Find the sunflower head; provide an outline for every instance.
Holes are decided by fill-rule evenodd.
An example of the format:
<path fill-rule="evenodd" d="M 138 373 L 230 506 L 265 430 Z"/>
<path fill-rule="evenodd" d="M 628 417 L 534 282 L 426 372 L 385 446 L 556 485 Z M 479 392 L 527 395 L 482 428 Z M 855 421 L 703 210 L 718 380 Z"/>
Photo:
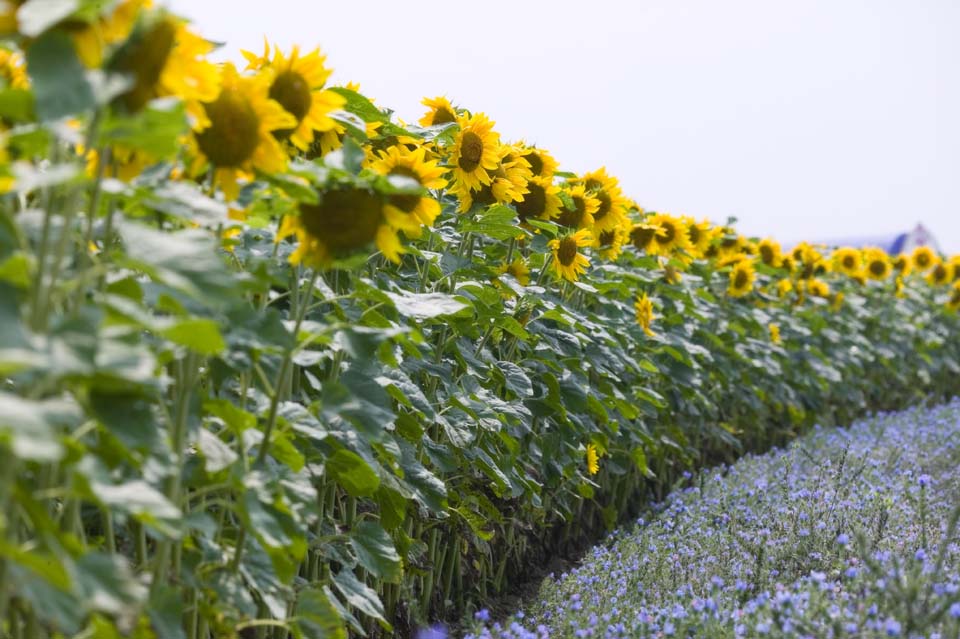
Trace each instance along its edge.
<path fill-rule="evenodd" d="M 781 342 L 780 326 L 774 323 L 769 323 L 768 328 L 771 342 L 775 344 L 780 344 Z"/>
<path fill-rule="evenodd" d="M 708 250 L 717 234 L 718 230 L 709 223 L 706 219 L 698 223 L 692 218 L 684 218 L 683 221 L 686 228 L 689 244 L 688 252 L 696 259 L 706 257 Z"/>
<path fill-rule="evenodd" d="M 598 209 L 600 204 L 599 200 L 588 193 L 583 185 L 575 185 L 565 184 L 564 193 L 566 201 L 561 203 L 560 213 L 556 221 L 561 225 L 569 228 L 578 229 L 582 228 L 591 229 L 594 221 L 594 215 Z"/>
<path fill-rule="evenodd" d="M 730 296 L 735 297 L 741 297 L 746 295 L 752 291 L 755 283 L 756 277 L 753 261 L 749 258 L 745 258 L 740 260 L 734 265 L 729 274 L 729 285 L 727 291 Z"/>
<path fill-rule="evenodd" d="M 650 247 L 650 252 L 654 254 L 669 257 L 675 253 L 686 252 L 690 246 L 688 231 L 682 219 L 666 214 L 657 213 L 648 217 L 645 221 L 649 224 L 660 227 L 661 232 L 655 234 Z"/>
<path fill-rule="evenodd" d="M 434 98 L 425 98 L 420 102 L 430 110 L 419 120 L 419 124 L 425 127 L 448 124 L 457 122 L 458 118 L 458 111 L 450 102 L 446 97 L 439 96 Z"/>
<path fill-rule="evenodd" d="M 892 261 L 892 267 L 899 275 L 904 276 L 909 275 L 912 268 L 912 261 L 910 256 L 901 252 Z"/>
<path fill-rule="evenodd" d="M 621 223 L 621 219 L 626 216 L 630 201 L 624 197 L 617 178 L 608 175 L 604 167 L 583 175 L 578 181 L 590 193 L 599 201 L 598 209 L 594 214 L 594 230 L 597 234 L 602 231 L 611 229 Z"/>
<path fill-rule="evenodd" d="M 858 249 L 850 247 L 842 247 L 833 252 L 832 257 L 832 261 L 834 268 L 850 277 L 854 277 L 861 271 L 863 264 L 863 257 Z"/>
<path fill-rule="evenodd" d="M 515 205 L 516 209 L 521 222 L 527 219 L 538 219 L 549 220 L 555 218 L 560 214 L 562 202 L 559 194 L 561 189 L 553 183 L 552 179 L 534 176 L 526 182 L 527 193 L 522 196 L 522 200 Z"/>
<path fill-rule="evenodd" d="M 624 223 L 610 230 L 602 231 L 596 234 L 594 244 L 601 258 L 611 261 L 617 260 L 621 253 L 624 244 L 628 242 L 631 225 L 628 219 L 624 217 Z"/>
<path fill-rule="evenodd" d="M 814 278 L 812 278 L 806 281 L 806 290 L 811 296 L 823 298 L 830 298 L 830 286 L 822 280 Z"/>
<path fill-rule="evenodd" d="M 886 280 L 890 275 L 893 269 L 891 261 L 886 252 L 876 247 L 871 247 L 863 250 L 864 262 L 864 273 L 869 279 L 879 281 Z"/>
<path fill-rule="evenodd" d="M 534 147 L 528 147 L 521 143 L 521 155 L 529 164 L 533 176 L 548 179 L 552 179 L 559 166 L 558 163 L 548 151 Z"/>
<path fill-rule="evenodd" d="M 953 281 L 953 265 L 941 261 L 937 261 L 930 270 L 927 276 L 928 283 L 932 286 L 942 286 Z"/>
<path fill-rule="evenodd" d="M 425 147 L 421 147 L 411 150 L 406 146 L 396 145 L 379 152 L 375 159 L 367 163 L 369 167 L 381 175 L 411 181 L 420 187 L 420 192 L 395 193 L 388 195 L 385 210 L 392 226 L 402 230 L 407 237 L 420 237 L 422 226 L 431 226 L 441 211 L 440 203 L 435 199 L 425 194 L 423 189 L 443 189 L 447 183 L 443 176 L 447 170 L 440 166 L 437 160 L 427 159 Z"/>
<path fill-rule="evenodd" d="M 18 52 L 0 48 L 0 78 L 5 82 L 7 87 L 14 89 L 25 89 L 29 88 L 29 80 L 27 74 L 23 56 Z"/>
<path fill-rule="evenodd" d="M 636 321 L 642 328 L 645 334 L 651 337 L 655 335 L 651 328 L 652 321 L 655 319 L 653 303 L 645 292 L 637 297 L 634 305 L 635 309 Z"/>
<path fill-rule="evenodd" d="M 590 260 L 579 252 L 580 248 L 591 245 L 593 241 L 591 233 L 586 228 L 548 242 L 548 246 L 552 251 L 553 264 L 555 272 L 559 278 L 569 281 L 577 281 L 579 277 L 590 265 Z"/>
<path fill-rule="evenodd" d="M 586 447 L 586 461 L 588 473 L 591 475 L 596 475 L 599 471 L 599 457 L 597 447 L 593 444 L 588 444 Z"/>
<path fill-rule="evenodd" d="M 509 274 L 515 278 L 521 286 L 528 286 L 530 282 L 530 270 L 526 261 L 521 257 L 516 257 L 508 264 L 503 265 L 499 272 Z"/>
<path fill-rule="evenodd" d="M 298 216 L 286 216 L 277 237 L 281 239 L 291 234 L 297 234 L 298 246 L 289 260 L 294 263 L 304 263 L 314 267 L 326 267 L 336 258 L 340 258 L 365 249 L 373 243 L 391 261 L 398 262 L 403 251 L 395 227 L 391 225 L 385 210 L 388 201 L 381 193 L 367 185 L 356 183 L 335 183 L 317 192 L 317 203 L 300 203 Z"/>
<path fill-rule="evenodd" d="M 948 309 L 955 312 L 960 311 L 960 281 L 956 281 L 950 290 L 950 295 L 946 304 Z"/>
<path fill-rule="evenodd" d="M 758 243 L 757 250 L 761 262 L 768 266 L 776 268 L 781 266 L 783 259 L 780 244 L 772 238 L 765 238 Z"/>
<path fill-rule="evenodd" d="M 107 64 L 107 70 L 128 76 L 133 85 L 118 97 L 117 101 L 129 112 L 137 112 L 143 109 L 147 102 L 157 96 L 157 86 L 169 56 L 174 47 L 179 24 L 175 17 L 163 11 L 144 13 L 140 22 L 123 45 L 119 47 Z"/>
<path fill-rule="evenodd" d="M 935 265 L 940 259 L 932 249 L 928 246 L 917 246 L 911 254 L 911 265 L 913 270 L 923 273 Z"/>
<path fill-rule="evenodd" d="M 655 239 L 659 236 L 665 233 L 664 229 L 657 224 L 650 223 L 649 219 L 632 225 L 629 236 L 630 240 L 634 247 L 641 251 L 652 254 L 655 250 Z"/>
<path fill-rule="evenodd" d="M 493 129 L 494 123 L 481 113 L 470 116 L 462 115 L 457 118 L 459 130 L 450 153 L 450 162 L 452 166 L 455 185 L 461 188 L 477 191 L 484 185 L 490 185 L 497 170 L 501 168 L 501 160 L 505 155 L 501 153 L 499 136 Z"/>

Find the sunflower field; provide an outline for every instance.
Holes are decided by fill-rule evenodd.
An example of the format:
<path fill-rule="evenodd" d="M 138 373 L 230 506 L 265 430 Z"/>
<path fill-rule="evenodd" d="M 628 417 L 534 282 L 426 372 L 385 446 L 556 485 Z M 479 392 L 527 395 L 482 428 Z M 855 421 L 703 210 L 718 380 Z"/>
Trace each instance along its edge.
<path fill-rule="evenodd" d="M 948 398 L 960 391 L 960 260 L 922 247 L 908 255 L 801 244 L 784 251 L 774 240 L 743 237 L 734 227 L 641 209 L 603 168 L 579 175 L 567 171 L 542 147 L 501 139 L 493 120 L 441 97 L 428 99 L 419 122 L 404 122 L 352 85 L 334 86 L 321 51 L 265 47 L 245 52 L 246 68 L 208 60 L 215 47 L 182 19 L 143 0 L 9 1 L 0 5 L 0 489 L 0 636 L 20 639 L 128 637 L 172 639 L 403 636 L 427 622 L 461 619 L 507 593 L 534 567 L 576 550 L 663 495 L 683 472 L 788 442 L 813 424 L 844 424 L 863 414 Z"/>

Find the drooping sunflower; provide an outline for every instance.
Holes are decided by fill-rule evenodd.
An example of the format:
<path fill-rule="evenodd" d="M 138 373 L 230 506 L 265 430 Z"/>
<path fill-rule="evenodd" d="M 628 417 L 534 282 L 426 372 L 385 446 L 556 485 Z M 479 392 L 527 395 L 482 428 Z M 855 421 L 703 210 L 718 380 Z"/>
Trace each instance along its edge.
<path fill-rule="evenodd" d="M 746 245 L 746 239 L 740 235 L 733 228 L 725 227 L 719 230 L 715 241 L 716 253 L 708 256 L 718 259 L 723 259 L 733 257 L 742 254 Z"/>
<path fill-rule="evenodd" d="M 912 269 L 912 261 L 910 256 L 901 252 L 892 262 L 893 269 L 897 272 L 899 276 L 905 276 L 909 275 Z"/>
<path fill-rule="evenodd" d="M 273 135 L 281 139 L 289 139 L 294 146 L 302 151 L 307 151 L 317 135 L 336 129 L 337 123 L 329 114 L 342 108 L 346 102 L 343 96 L 323 88 L 332 71 L 325 66 L 326 57 L 317 49 L 303 55 L 295 45 L 288 56 L 275 46 L 271 60 L 269 44 L 264 40 L 264 54 L 260 56 L 248 51 L 242 52 L 248 63 L 247 69 L 266 73 L 270 79 L 269 97 L 279 103 L 285 110 L 296 118 L 296 126 L 275 131 Z"/>
<path fill-rule="evenodd" d="M 768 266 L 775 268 L 780 267 L 783 261 L 783 257 L 780 244 L 772 238 L 765 238 L 759 242 L 757 249 L 761 262 Z"/>
<path fill-rule="evenodd" d="M 734 265 L 729 274 L 729 285 L 727 291 L 730 296 L 735 297 L 741 297 L 750 293 L 753 289 L 756 278 L 756 275 L 752 259 L 745 258 L 740 260 Z"/>
<path fill-rule="evenodd" d="M 705 257 L 710 246 L 717 234 L 717 230 L 708 220 L 704 220 L 698 223 L 692 218 L 687 217 L 683 219 L 689 242 L 689 247 L 686 251 L 695 259 L 700 259 Z"/>
<path fill-rule="evenodd" d="M 851 247 L 841 247 L 834 251 L 831 257 L 835 269 L 845 274 L 850 277 L 855 277 L 861 270 L 863 266 L 863 257 L 858 249 Z"/>
<path fill-rule="evenodd" d="M 885 280 L 889 277 L 892 271 L 892 266 L 890 258 L 885 251 L 877 247 L 869 247 L 863 250 L 864 264 L 864 272 L 869 279 L 880 281 Z"/>
<path fill-rule="evenodd" d="M 568 281 L 577 281 L 579 277 L 590 265 L 590 260 L 584 255 L 579 252 L 580 248 L 590 246 L 593 241 L 591 233 L 584 228 L 564 237 L 552 240 L 547 245 L 552 251 L 554 269 L 558 277 Z"/>
<path fill-rule="evenodd" d="M 450 153 L 450 159 L 453 169 L 453 184 L 462 191 L 467 189 L 478 191 L 482 185 L 490 185 L 493 178 L 491 174 L 499 168 L 501 159 L 499 135 L 493 130 L 494 123 L 481 113 L 470 116 L 464 115 L 458 116 L 459 131 Z"/>
<path fill-rule="evenodd" d="M 927 282 L 932 286 L 942 286 L 948 284 L 953 281 L 953 267 L 949 264 L 941 261 L 937 261 L 930 270 L 926 277 Z"/>
<path fill-rule="evenodd" d="M 652 321 L 655 319 L 653 304 L 646 293 L 644 293 L 637 297 L 634 305 L 635 309 L 636 321 L 640 325 L 647 336 L 653 337 L 655 334 L 651 328 Z"/>
<path fill-rule="evenodd" d="M 222 67 L 222 90 L 216 100 L 204 104 L 205 114 L 210 124 L 194 134 L 194 145 L 198 153 L 193 169 L 194 175 L 206 163 L 214 168 L 214 183 L 222 188 L 228 201 L 235 200 L 239 192 L 238 177 L 248 177 L 255 169 L 268 173 L 281 172 L 286 165 L 287 157 L 278 141 L 273 135 L 274 131 L 293 128 L 297 120 L 277 102 L 268 96 L 269 77 L 264 75 L 250 77 L 240 76 L 233 64 L 225 63 Z"/>
<path fill-rule="evenodd" d="M 515 257 L 509 264 L 505 264 L 501 267 L 499 272 L 509 274 L 515 278 L 522 286 L 528 286 L 530 282 L 530 270 L 528 265 L 522 257 Z"/>
<path fill-rule="evenodd" d="M 386 201 L 382 194 L 363 185 L 339 184 L 319 191 L 317 204 L 300 203 L 298 216 L 285 216 L 276 236 L 279 240 L 296 233 L 299 245 L 290 257 L 290 262 L 296 264 L 303 263 L 316 268 L 326 267 L 334 259 L 363 249 L 373 243 L 390 261 L 399 262 L 403 249 L 395 228 L 391 225 L 385 211 Z"/>
<path fill-rule="evenodd" d="M 375 160 L 369 163 L 370 168 L 384 176 L 400 176 L 412 179 L 421 187 L 427 189 L 443 189 L 447 183 L 443 176 L 447 170 L 440 166 L 438 161 L 426 159 L 426 149 L 422 147 L 411 150 L 404 146 L 391 146 L 380 152 Z M 415 238 L 420 236 L 422 227 L 432 225 L 441 210 L 439 202 L 433 198 L 426 195 L 408 194 L 393 194 L 388 197 L 385 207 L 385 213 L 391 225 L 403 231 L 407 237 Z"/>
<path fill-rule="evenodd" d="M 792 280 L 788 278 L 783 278 L 777 282 L 776 289 L 778 297 L 783 298 L 787 296 L 790 292 L 794 290 L 794 286 Z"/>
<path fill-rule="evenodd" d="M 586 461 L 588 473 L 591 475 L 596 475 L 599 471 L 599 457 L 597 447 L 593 444 L 588 444 L 586 447 Z"/>
<path fill-rule="evenodd" d="M 429 108 L 428 112 L 418 121 L 420 125 L 426 127 L 452 123 L 457 121 L 458 117 L 457 110 L 446 97 L 439 96 L 434 98 L 424 98 L 421 103 Z"/>
<path fill-rule="evenodd" d="M 528 191 L 515 207 L 521 222 L 530 219 L 538 219 L 549 220 L 554 218 L 560 214 L 562 201 L 559 196 L 560 188 L 549 178 L 535 176 L 527 181 L 526 186 Z"/>
<path fill-rule="evenodd" d="M 831 297 L 829 293 L 820 297 L 830 298 L 830 310 L 833 312 L 838 312 L 843 306 L 845 300 L 845 296 L 842 291 L 838 292 Z M 829 291 L 829 287 L 827 287 L 828 291 Z"/>
<path fill-rule="evenodd" d="M 129 37 L 110 57 L 106 65 L 109 71 L 125 74 L 132 80 L 132 86 L 117 97 L 117 103 L 129 112 L 138 112 L 151 100 L 158 97 L 175 96 L 181 98 L 194 121 L 194 127 L 198 129 L 210 125 L 204 105 L 217 99 L 223 77 L 215 65 L 205 58 L 214 49 L 214 45 L 189 29 L 185 21 L 165 11 L 160 10 L 143 13 Z"/>
<path fill-rule="evenodd" d="M 918 246 L 913 251 L 911 255 L 911 260 L 912 270 L 923 273 L 940 261 L 940 259 L 932 249 L 928 246 Z"/>
<path fill-rule="evenodd" d="M 564 192 L 572 206 L 562 205 L 557 221 L 560 225 L 575 229 L 585 228 L 590 230 L 593 226 L 594 216 L 600 205 L 599 200 L 588 193 L 583 185 L 572 185 L 568 183 L 564 185 Z"/>
<path fill-rule="evenodd" d="M 520 153 L 523 158 L 529 163 L 533 176 L 548 179 L 552 179 L 559 165 L 550 153 L 544 149 L 526 146 L 522 141 L 519 145 L 522 149 Z"/>

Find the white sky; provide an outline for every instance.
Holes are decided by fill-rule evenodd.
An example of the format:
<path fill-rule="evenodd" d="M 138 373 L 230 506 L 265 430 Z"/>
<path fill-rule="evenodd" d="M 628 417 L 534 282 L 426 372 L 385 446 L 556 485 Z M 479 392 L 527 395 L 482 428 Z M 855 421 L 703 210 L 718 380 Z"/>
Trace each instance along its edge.
<path fill-rule="evenodd" d="M 477 3 L 425 0 L 346 2 L 308 1 L 169 0 L 168 6 L 193 20 L 205 37 L 227 43 L 222 57 L 239 60 L 239 48 L 261 50 L 264 34 L 282 46 L 321 47 L 335 71 L 333 82 L 358 81 L 363 92 L 410 122 L 421 117 L 421 97 L 445 94 L 457 104 L 490 115 L 505 141 L 521 138 L 550 150 L 564 169 L 580 172 L 604 165 L 620 179 L 625 191 L 645 208 L 721 221 L 734 214 L 743 233 L 775 236 L 786 243 L 898 232 L 923 221 L 947 251 L 960 252 L 960 3 L 955 0 L 705 0 L 581 1 L 487 0 Z"/>

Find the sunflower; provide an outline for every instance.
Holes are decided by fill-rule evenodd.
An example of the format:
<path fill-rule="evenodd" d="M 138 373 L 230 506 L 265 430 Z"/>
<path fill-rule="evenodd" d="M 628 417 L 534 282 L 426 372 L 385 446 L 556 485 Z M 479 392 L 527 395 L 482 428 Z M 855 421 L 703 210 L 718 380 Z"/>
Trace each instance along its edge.
<path fill-rule="evenodd" d="M 283 171 L 287 158 L 279 143 L 272 133 L 277 130 L 293 128 L 297 120 L 277 102 L 268 96 L 269 76 L 241 77 L 232 63 L 225 63 L 222 68 L 222 90 L 216 100 L 203 104 L 210 125 L 193 135 L 198 156 L 194 166 L 194 173 L 206 163 L 214 168 L 214 184 L 220 184 L 228 201 L 235 200 L 239 192 L 237 178 L 249 175 L 255 169 L 270 173 Z"/>
<path fill-rule="evenodd" d="M 434 98 L 425 98 L 420 102 L 430 109 L 419 121 L 420 125 L 426 127 L 452 123 L 458 120 L 457 110 L 446 97 L 439 96 Z"/>
<path fill-rule="evenodd" d="M 426 160 L 426 148 L 420 147 L 412 151 L 403 146 L 393 146 L 379 152 L 377 158 L 368 164 L 371 169 L 384 176 L 400 176 L 414 180 L 423 189 L 443 189 L 448 182 L 442 177 L 446 171 L 436 160 Z M 395 194 L 389 196 L 384 212 L 392 225 L 402 230 L 407 237 L 415 238 L 420 236 L 423 225 L 432 225 L 441 210 L 439 202 L 431 197 L 415 194 Z"/>
<path fill-rule="evenodd" d="M 141 11 L 151 6 L 150 0 L 122 0 L 109 10 L 89 22 L 79 22 L 68 20 L 65 24 L 65 29 L 73 41 L 75 50 L 80 61 L 88 68 L 99 68 L 103 61 L 105 49 L 126 39 L 133 30 Z"/>
<path fill-rule="evenodd" d="M 265 39 L 263 56 L 258 56 L 250 51 L 241 51 L 248 62 L 247 70 L 268 72 L 270 78 L 269 97 L 279 103 L 285 110 L 296 118 L 296 125 L 291 128 L 274 131 L 273 135 L 281 139 L 289 139 L 294 146 L 305 152 L 315 140 L 315 133 L 323 133 L 336 129 L 337 123 L 329 114 L 343 108 L 347 102 L 343 96 L 323 88 L 332 71 L 324 65 L 326 59 L 317 48 L 303 56 L 295 45 L 287 57 L 275 45 L 272 61 L 269 57 L 270 51 L 269 45 Z"/>
<path fill-rule="evenodd" d="M 812 296 L 824 298 L 828 298 L 830 295 L 830 286 L 822 280 L 814 278 L 812 278 L 806 281 L 806 291 Z"/>
<path fill-rule="evenodd" d="M 775 268 L 780 267 L 783 261 L 783 257 L 780 244 L 772 238 L 765 238 L 758 243 L 757 251 L 761 261 L 766 265 Z"/>
<path fill-rule="evenodd" d="M 950 296 L 946 304 L 948 309 L 955 312 L 960 310 L 960 280 L 954 283 L 951 289 Z"/>
<path fill-rule="evenodd" d="M 776 286 L 777 295 L 781 298 L 786 297 L 790 292 L 794 290 L 794 286 L 792 281 L 788 278 L 784 278 L 779 280 Z"/>
<path fill-rule="evenodd" d="M 932 286 L 942 286 L 953 281 L 953 265 L 938 260 L 930 270 L 926 278 L 928 283 Z"/>
<path fill-rule="evenodd" d="M 708 250 L 717 233 L 717 229 L 711 225 L 710 221 L 704 220 L 698 223 L 693 218 L 685 217 L 682 221 L 686 227 L 687 236 L 689 241 L 688 253 L 696 259 L 705 257 Z"/>
<path fill-rule="evenodd" d="M 774 323 L 769 323 L 768 328 L 771 342 L 775 344 L 780 344 L 781 340 L 780 327 Z"/>
<path fill-rule="evenodd" d="M 481 113 L 472 116 L 462 115 L 456 119 L 460 129 L 450 154 L 450 159 L 453 166 L 453 183 L 462 190 L 478 191 L 482 185 L 490 185 L 493 178 L 491 174 L 500 167 L 500 161 L 504 157 L 500 152 L 499 136 L 493 129 L 494 123 Z"/>
<path fill-rule="evenodd" d="M 893 259 L 892 264 L 893 269 L 901 276 L 908 276 L 912 270 L 912 260 L 910 256 L 901 252 L 897 257 Z"/>
<path fill-rule="evenodd" d="M 0 48 L 0 76 L 9 88 L 16 89 L 25 89 L 29 88 L 29 81 L 22 55 L 18 52 Z"/>
<path fill-rule="evenodd" d="M 655 318 L 653 304 L 645 292 L 636 299 L 634 304 L 637 323 L 641 326 L 646 335 L 652 337 L 656 334 L 650 329 L 652 322 Z"/>
<path fill-rule="evenodd" d="M 503 265 L 500 270 L 501 274 L 506 273 L 512 276 L 523 286 L 528 286 L 530 282 L 530 270 L 528 265 L 522 257 L 516 257 L 508 264 Z"/>
<path fill-rule="evenodd" d="M 592 229 L 594 221 L 594 215 L 599 208 L 600 204 L 599 200 L 588 193 L 583 185 L 572 185 L 568 183 L 564 185 L 563 191 L 570 203 L 570 207 L 563 203 L 557 221 L 560 225 L 576 229 L 583 228 Z"/>
<path fill-rule="evenodd" d="M 723 227 L 717 234 L 718 239 L 715 244 L 716 248 L 716 253 L 709 256 L 721 259 L 742 254 L 747 240 L 741 236 L 733 229 L 729 227 Z"/>
<path fill-rule="evenodd" d="M 209 125 L 208 114 L 203 105 L 216 100 L 221 88 L 222 76 L 215 65 L 206 60 L 206 56 L 214 49 L 214 45 L 191 31 L 183 20 L 163 11 L 145 13 L 130 36 L 112 55 L 106 65 L 108 70 L 125 74 L 132 79 L 132 86 L 116 99 L 129 112 L 138 112 L 153 98 L 176 95 L 183 101 L 194 122 L 194 126 L 199 129 Z"/>
<path fill-rule="evenodd" d="M 599 202 L 598 210 L 594 214 L 594 233 L 612 229 L 620 224 L 622 218 L 626 216 L 626 211 L 630 203 L 623 195 L 617 179 L 607 174 L 605 168 L 601 167 L 600 169 L 584 174 L 579 181 Z"/>
<path fill-rule="evenodd" d="M 278 241 L 292 234 L 297 235 L 298 247 L 289 258 L 292 264 L 302 263 L 315 267 L 325 267 L 336 257 L 341 257 L 362 249 L 373 243 L 390 260 L 397 263 L 403 250 L 397 235 L 397 229 L 391 225 L 385 210 L 387 202 L 381 194 L 363 186 L 350 184 L 340 184 L 318 192 L 317 204 L 299 203 L 299 216 L 285 216 L 277 235 Z"/>
<path fill-rule="evenodd" d="M 536 177 L 548 179 L 552 179 L 559 166 L 557 162 L 550 153 L 545 150 L 534 147 L 528 147 L 522 142 L 518 145 L 522 148 L 521 155 L 529 163 L 532 174 Z"/>
<path fill-rule="evenodd" d="M 864 271 L 867 277 L 873 280 L 886 280 L 890 275 L 892 271 L 892 266 L 891 261 L 886 252 L 879 248 L 875 247 L 871 247 L 863 250 L 864 264 Z"/>
<path fill-rule="evenodd" d="M 599 256 L 605 260 L 614 261 L 619 257 L 622 252 L 622 247 L 629 241 L 631 224 L 628 218 L 624 218 L 623 223 L 611 230 L 603 231 L 599 232 L 596 236 L 594 246 L 598 251 Z"/>
<path fill-rule="evenodd" d="M 629 234 L 630 242 L 637 250 L 652 254 L 654 247 L 654 238 L 659 235 L 663 234 L 664 230 L 658 225 L 652 224 L 645 220 L 638 223 L 632 224 Z"/>
<path fill-rule="evenodd" d="M 899 298 L 903 298 L 905 296 L 904 291 L 904 280 L 902 275 L 896 275 L 894 283 L 894 289 L 895 297 Z"/>
<path fill-rule="evenodd" d="M 960 280 L 960 254 L 956 254 L 951 256 L 948 262 L 951 266 L 953 270 L 953 277 L 954 281 Z"/>
<path fill-rule="evenodd" d="M 599 471 L 599 457 L 597 447 L 593 444 L 588 444 L 586 447 L 586 461 L 588 473 L 591 475 L 596 475 Z"/>
<path fill-rule="evenodd" d="M 753 289 L 756 276 L 752 259 L 746 258 L 737 262 L 733 267 L 729 274 L 729 279 L 728 294 L 734 297 L 741 297 L 750 293 Z"/>
<path fill-rule="evenodd" d="M 560 188 L 554 184 L 550 178 L 535 176 L 527 181 L 526 186 L 528 191 L 520 202 L 515 205 L 521 223 L 527 219 L 538 219 L 549 220 L 557 217 L 560 213 L 562 203 L 559 196 Z"/>
<path fill-rule="evenodd" d="M 917 246 L 911 254 L 911 263 L 912 269 L 922 273 L 926 271 L 940 261 L 940 259 L 929 246 Z"/>
<path fill-rule="evenodd" d="M 579 252 L 580 248 L 588 246 L 594 241 L 590 231 L 582 229 L 564 237 L 552 240 L 547 244 L 553 255 L 554 269 L 558 277 L 568 281 L 577 281 L 579 277 L 590 265 L 590 260 Z"/>
<path fill-rule="evenodd" d="M 791 255 L 782 255 L 781 260 L 780 267 L 788 273 L 792 274 L 796 269 L 796 263 Z"/>
<path fill-rule="evenodd" d="M 451 190 L 458 198 L 460 202 L 458 210 L 463 213 L 469 211 L 475 203 L 485 206 L 493 204 L 508 204 L 520 202 L 529 191 L 528 182 L 532 177 L 528 162 L 515 153 L 509 145 L 501 145 L 495 152 L 498 159 L 497 165 L 489 174 L 489 183 L 481 185 L 476 188 L 468 188 L 464 182 L 455 183 Z"/>
<path fill-rule="evenodd" d="M 844 292 L 838 292 L 830 298 L 830 310 L 833 312 L 838 312 L 842 308 L 845 298 Z M 822 297 L 830 297 L 828 292 L 828 294 Z"/>
<path fill-rule="evenodd" d="M 669 257 L 674 254 L 684 252 L 688 249 L 690 245 L 688 232 L 682 220 L 667 214 L 656 213 L 645 219 L 647 223 L 659 227 L 662 232 L 654 234 L 649 253 Z"/>
<path fill-rule="evenodd" d="M 863 257 L 858 249 L 850 247 L 842 247 L 834 251 L 831 257 L 834 268 L 850 277 L 856 276 L 861 270 L 863 266 Z"/>

